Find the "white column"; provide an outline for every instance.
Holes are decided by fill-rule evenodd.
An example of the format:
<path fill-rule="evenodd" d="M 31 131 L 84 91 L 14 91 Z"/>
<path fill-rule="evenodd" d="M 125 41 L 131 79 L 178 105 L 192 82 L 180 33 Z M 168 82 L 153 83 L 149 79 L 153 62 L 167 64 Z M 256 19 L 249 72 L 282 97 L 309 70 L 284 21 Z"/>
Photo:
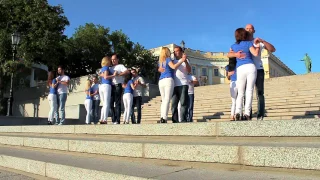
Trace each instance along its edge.
<path fill-rule="evenodd" d="M 213 83 L 213 79 L 212 78 L 213 74 L 212 67 L 208 67 L 208 85 L 212 85 Z"/>
<path fill-rule="evenodd" d="M 31 68 L 30 82 L 30 87 L 32 87 L 36 86 L 36 84 L 34 80 L 34 73 L 35 69 L 33 68 Z"/>
<path fill-rule="evenodd" d="M 220 79 L 220 83 L 223 84 L 225 83 L 225 77 L 226 73 L 225 69 L 220 67 L 220 75 L 221 75 Z"/>
<path fill-rule="evenodd" d="M 201 79 L 200 80 L 201 72 L 201 66 L 197 66 L 196 69 L 197 67 L 197 76 L 199 83 L 200 86 L 202 86 Z"/>

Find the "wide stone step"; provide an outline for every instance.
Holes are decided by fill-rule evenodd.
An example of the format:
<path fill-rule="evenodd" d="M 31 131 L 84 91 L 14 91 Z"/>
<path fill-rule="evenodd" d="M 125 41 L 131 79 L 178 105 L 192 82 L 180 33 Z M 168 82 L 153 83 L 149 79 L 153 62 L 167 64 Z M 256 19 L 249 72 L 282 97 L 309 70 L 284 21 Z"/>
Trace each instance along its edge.
<path fill-rule="evenodd" d="M 287 100 L 294 101 L 298 101 L 302 99 L 320 99 L 320 90 L 318 93 L 314 93 L 310 92 L 309 94 L 301 95 L 292 94 L 291 96 L 290 94 L 284 95 L 279 95 L 278 97 L 272 96 L 265 96 L 266 101 L 271 101 L 269 102 L 277 101 L 282 100 L 280 101 Z M 213 97 L 211 96 L 199 96 L 195 95 L 195 102 L 199 101 L 204 102 L 204 101 L 221 102 L 230 101 L 231 97 L 229 93 L 227 94 L 229 95 Z M 145 103 L 146 105 L 149 104 L 156 104 L 161 103 L 161 97 L 157 99 L 153 99 L 147 103 Z M 254 93 L 253 100 L 256 100 L 256 96 Z"/>
<path fill-rule="evenodd" d="M 320 101 L 319 99 L 311 100 L 302 99 L 301 101 L 295 100 L 291 101 L 283 100 L 279 100 L 276 102 L 274 102 L 266 101 L 266 109 L 278 109 L 289 108 L 308 107 L 319 107 L 320 105 Z M 222 109 L 229 108 L 230 110 L 231 104 L 230 99 L 228 103 L 218 103 L 220 104 L 214 103 L 208 103 L 210 102 L 198 104 L 200 103 L 198 103 L 194 105 L 194 109 L 204 109 L 204 108 L 217 110 Z M 156 105 L 156 104 L 152 105 L 144 105 L 142 111 L 151 111 L 160 110 L 161 104 Z M 257 105 L 257 101 L 253 101 L 253 107 L 254 109 Z M 168 106 L 171 107 L 171 104 Z"/>
<path fill-rule="evenodd" d="M 0 139 L 4 139 L 1 144 L 65 151 L 83 153 L 130 157 L 137 158 L 154 159 L 195 162 L 231 164 L 255 166 L 271 167 L 292 168 L 320 170 L 320 157 L 314 155 L 320 154 L 320 147 L 319 138 L 304 138 L 301 140 L 292 138 L 272 139 L 263 138 L 249 139 L 234 139 L 228 138 L 224 140 L 223 139 L 195 137 L 187 138 L 180 138 L 178 137 L 174 140 L 170 140 L 170 137 L 155 137 L 149 136 L 141 137 L 127 136 L 123 137 L 115 136 L 103 136 L 99 137 L 93 136 L 89 137 L 77 135 L 67 136 L 43 135 L 39 136 L 35 136 L 28 134 L 16 135 L 1 135 Z M 8 155 L 6 151 L 1 148 L 0 150 L 1 154 Z"/>
<path fill-rule="evenodd" d="M 116 125 L 74 125 L 52 126 L 0 126 L 0 133 L 31 133 L 64 134 L 97 134 L 120 135 L 156 135 L 195 136 L 267 136 L 320 136 L 320 119 L 294 119 L 296 120 L 280 121 L 251 121 L 223 122 L 201 123 L 188 123 L 166 124 L 150 124 Z"/>
<path fill-rule="evenodd" d="M 295 92 L 309 90 L 316 90 L 317 88 L 317 86 L 315 84 L 311 85 L 303 84 L 299 84 L 297 85 L 293 85 L 289 86 L 285 85 L 273 85 L 266 87 L 265 85 L 265 90 L 264 88 L 265 93 L 271 93 L 275 94 L 278 90 L 280 93 L 289 92 Z M 229 90 L 230 86 L 228 84 L 227 86 L 220 88 L 219 88 L 212 86 L 199 87 L 195 87 L 195 93 L 205 93 L 209 90 L 214 90 L 215 93 L 223 93 L 227 91 L 225 90 Z"/>
<path fill-rule="evenodd" d="M 138 180 L 149 179 L 175 180 L 178 179 L 192 180 L 197 179 L 210 180 L 214 177 L 226 179 L 239 179 L 254 180 L 258 178 L 262 180 L 277 179 L 284 179 L 303 180 L 317 178 L 314 174 L 310 176 L 310 172 L 317 172 L 315 171 L 309 171 L 299 170 L 299 175 L 295 174 L 298 170 L 293 170 L 290 172 L 278 168 L 276 173 L 272 168 L 265 168 L 264 172 L 258 169 L 255 170 L 254 167 L 243 166 L 228 164 L 203 163 L 182 161 L 159 160 L 139 158 L 119 157 L 104 155 L 70 152 L 65 152 L 54 150 L 41 150 L 34 148 L 17 148 L 9 146 L 2 146 L 0 150 L 1 155 L 0 166 L 43 176 L 50 178 L 66 180 L 95 180 L 118 179 Z M 212 157 L 206 159 L 210 160 L 216 158 L 217 154 Z M 211 154 L 215 154 L 213 151 Z"/>
<path fill-rule="evenodd" d="M 289 104 L 289 105 L 284 103 L 280 104 L 281 103 L 270 106 L 268 103 L 265 109 L 268 112 L 270 112 L 270 110 L 277 111 L 299 111 L 303 110 L 307 111 L 311 111 L 320 110 L 318 109 L 320 106 L 320 102 L 315 104 L 303 103 L 295 103 Z M 230 111 L 230 109 L 231 105 L 223 105 L 219 106 L 211 105 L 205 105 L 201 106 L 195 106 L 194 109 L 194 113 L 199 112 L 223 112 Z M 144 108 L 142 109 L 142 113 L 143 115 L 148 114 L 156 114 L 154 113 L 160 114 L 160 107 L 158 107 L 152 106 L 154 107 Z M 255 104 L 253 104 L 253 112 L 257 111 L 257 108 Z M 168 112 L 171 113 L 171 111 Z"/>

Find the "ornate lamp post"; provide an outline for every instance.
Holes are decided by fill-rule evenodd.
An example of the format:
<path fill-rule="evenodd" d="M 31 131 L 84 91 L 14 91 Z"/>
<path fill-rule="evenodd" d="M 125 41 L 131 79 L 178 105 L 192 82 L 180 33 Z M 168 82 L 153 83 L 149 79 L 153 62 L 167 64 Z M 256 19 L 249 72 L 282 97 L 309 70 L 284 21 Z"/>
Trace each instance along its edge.
<path fill-rule="evenodd" d="M 185 42 L 182 40 L 180 44 L 183 51 L 185 51 Z"/>
<path fill-rule="evenodd" d="M 7 112 L 7 116 L 11 116 L 12 114 L 12 110 L 13 94 L 13 80 L 14 74 L 12 71 L 11 75 L 10 92 L 8 102 Z M 16 58 L 17 48 L 18 44 L 19 46 L 20 40 L 20 33 L 18 32 L 14 32 L 12 35 L 12 39 L 13 55 L 13 60 L 14 62 Z"/>

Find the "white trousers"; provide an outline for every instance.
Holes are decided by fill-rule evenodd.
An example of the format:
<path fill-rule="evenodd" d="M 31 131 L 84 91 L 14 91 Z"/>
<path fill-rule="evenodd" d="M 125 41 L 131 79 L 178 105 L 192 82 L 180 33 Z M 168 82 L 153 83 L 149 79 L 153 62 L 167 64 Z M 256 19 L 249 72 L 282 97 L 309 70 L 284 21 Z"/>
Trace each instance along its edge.
<path fill-rule="evenodd" d="M 131 115 L 131 111 L 133 100 L 133 94 L 129 93 L 125 93 L 124 95 L 123 93 L 123 100 L 124 108 L 123 121 L 129 123 L 130 115 Z"/>
<path fill-rule="evenodd" d="M 159 88 L 161 96 L 162 101 L 161 106 L 161 118 L 164 118 L 162 119 L 167 120 L 168 114 L 169 109 L 170 101 L 171 100 L 174 88 L 174 82 L 173 78 L 164 78 L 159 81 Z"/>
<path fill-rule="evenodd" d="M 178 107 L 178 121 L 181 122 L 182 121 L 181 118 L 180 110 L 181 108 L 181 104 L 179 100 Z"/>
<path fill-rule="evenodd" d="M 232 102 L 231 109 L 231 116 L 234 116 L 235 115 L 236 105 L 237 94 L 238 92 L 236 85 L 236 81 L 231 81 L 230 84 L 230 93 Z"/>
<path fill-rule="evenodd" d="M 102 101 L 103 105 L 103 106 L 101 110 L 101 115 L 100 120 L 103 121 L 107 121 L 109 111 L 110 107 L 111 93 L 111 89 L 112 89 L 111 85 L 107 84 L 100 84 L 99 89 L 100 100 Z"/>
<path fill-rule="evenodd" d="M 246 95 L 245 102 L 245 115 L 250 115 L 250 112 L 252 107 L 253 91 L 256 79 L 257 73 L 257 72 L 256 68 L 254 64 L 246 64 L 239 66 L 237 69 L 237 81 L 236 86 L 238 90 L 238 93 L 236 103 L 236 113 L 242 114 L 242 110 L 244 94 Z"/>
<path fill-rule="evenodd" d="M 57 104 L 57 95 L 55 94 L 49 94 L 48 96 L 49 106 L 50 104 L 50 109 L 48 117 L 48 121 L 53 122 L 54 117 L 56 112 L 57 112 L 58 105 Z M 57 118 L 56 116 L 55 118 Z"/>
<path fill-rule="evenodd" d="M 92 108 L 92 100 L 90 99 L 86 99 L 84 103 L 86 111 L 87 111 L 86 120 L 86 124 L 89 124 L 90 122 L 91 116 L 90 116 Z"/>

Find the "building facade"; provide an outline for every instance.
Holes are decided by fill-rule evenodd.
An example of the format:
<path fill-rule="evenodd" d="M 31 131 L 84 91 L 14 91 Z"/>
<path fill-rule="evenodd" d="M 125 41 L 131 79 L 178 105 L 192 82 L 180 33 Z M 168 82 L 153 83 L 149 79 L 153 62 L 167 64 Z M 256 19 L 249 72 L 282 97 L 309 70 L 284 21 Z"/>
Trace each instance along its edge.
<path fill-rule="evenodd" d="M 225 66 L 228 65 L 229 60 L 227 56 L 227 52 L 206 52 L 198 50 L 194 50 L 186 47 L 185 52 L 187 54 L 192 70 L 192 74 L 196 76 L 199 80 L 201 85 L 209 85 L 227 83 L 229 82 L 226 77 L 226 73 Z M 288 67 L 277 57 L 271 53 L 266 50 L 263 50 L 261 55 L 265 72 L 265 79 L 276 77 L 295 75 L 295 73 Z M 159 47 L 150 49 L 154 56 L 159 57 L 162 47 L 168 47 L 172 53 L 172 59 L 173 57 L 173 49 L 178 45 L 174 44 L 171 44 Z"/>

